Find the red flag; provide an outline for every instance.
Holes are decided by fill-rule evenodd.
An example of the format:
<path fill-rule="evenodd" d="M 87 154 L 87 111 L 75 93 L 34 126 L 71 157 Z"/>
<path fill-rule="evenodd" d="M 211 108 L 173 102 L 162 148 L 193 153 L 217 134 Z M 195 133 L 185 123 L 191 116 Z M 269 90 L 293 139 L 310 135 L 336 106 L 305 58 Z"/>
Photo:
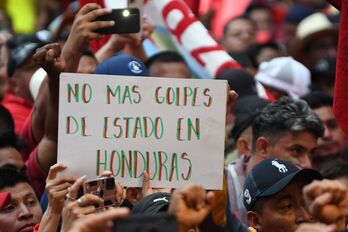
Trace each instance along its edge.
<path fill-rule="evenodd" d="M 341 11 L 340 27 L 339 32 L 338 53 L 337 57 L 336 76 L 335 86 L 334 93 L 334 113 L 337 120 L 341 128 L 342 128 L 346 135 L 348 135 L 348 1 L 340 0 L 330 0 L 328 1 Z"/>

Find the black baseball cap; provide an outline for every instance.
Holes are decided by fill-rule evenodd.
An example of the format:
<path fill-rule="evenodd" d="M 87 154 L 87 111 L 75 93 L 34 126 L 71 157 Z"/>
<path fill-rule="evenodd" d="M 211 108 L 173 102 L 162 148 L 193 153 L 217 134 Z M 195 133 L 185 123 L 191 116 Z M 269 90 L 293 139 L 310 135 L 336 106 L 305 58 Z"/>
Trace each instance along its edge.
<path fill-rule="evenodd" d="M 143 214 L 144 215 L 154 215 L 160 212 L 166 212 L 169 206 L 170 200 L 171 195 L 168 193 L 157 192 L 152 194 L 145 197 L 136 204 L 134 206 L 131 213 L 133 215 Z"/>
<path fill-rule="evenodd" d="M 261 162 L 254 167 L 247 176 L 244 183 L 243 194 L 243 201 L 244 205 L 247 210 L 251 210 L 257 200 L 262 197 L 267 197 L 271 196 L 280 192 L 296 177 L 301 176 L 305 180 L 309 182 L 317 179 L 319 180 L 323 178 L 320 173 L 312 169 L 300 169 L 294 165 L 286 161 L 281 160 L 277 159 L 266 159 Z"/>
<path fill-rule="evenodd" d="M 25 63 L 35 53 L 37 49 L 51 42 L 51 36 L 50 32 L 44 30 L 38 32 L 34 34 L 20 35 L 12 38 L 6 42 L 6 45 L 9 50 L 9 57 L 7 69 L 9 78 L 13 75 L 16 69 Z"/>
<path fill-rule="evenodd" d="M 235 90 L 238 94 L 240 98 L 241 97 L 253 95 L 257 95 L 256 82 L 254 77 L 247 72 L 243 70 L 239 70 L 228 68 L 226 68 L 217 75 L 216 79 L 218 79 L 227 80 L 229 85 L 231 89 Z"/>
<path fill-rule="evenodd" d="M 236 142 L 244 130 L 245 130 L 250 126 L 251 126 L 256 117 L 259 115 L 263 108 L 269 104 L 267 100 L 260 98 L 257 96 L 248 96 L 237 99 L 233 110 L 236 116 L 235 123 L 232 130 L 232 137 L 234 140 Z"/>

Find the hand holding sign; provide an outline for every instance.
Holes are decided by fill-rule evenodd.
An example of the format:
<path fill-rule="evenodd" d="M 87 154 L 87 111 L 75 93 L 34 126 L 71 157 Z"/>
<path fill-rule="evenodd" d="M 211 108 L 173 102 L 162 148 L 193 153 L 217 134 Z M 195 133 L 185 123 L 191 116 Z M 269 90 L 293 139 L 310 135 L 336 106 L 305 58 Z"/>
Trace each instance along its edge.
<path fill-rule="evenodd" d="M 82 186 L 85 181 L 85 176 L 81 176 L 68 190 L 68 197 L 65 201 L 65 203 L 62 214 L 62 231 L 68 231 L 72 226 L 76 220 L 84 216 L 94 214 L 97 212 L 97 208 L 95 206 L 103 203 L 103 200 L 97 196 L 92 194 L 86 194 L 77 200 L 79 190 Z"/>
<path fill-rule="evenodd" d="M 142 193 L 142 198 L 143 198 L 156 192 L 163 192 L 170 193 L 172 189 L 170 188 L 152 188 L 151 185 L 151 181 L 150 177 L 148 173 L 144 172 L 143 182 Z"/>

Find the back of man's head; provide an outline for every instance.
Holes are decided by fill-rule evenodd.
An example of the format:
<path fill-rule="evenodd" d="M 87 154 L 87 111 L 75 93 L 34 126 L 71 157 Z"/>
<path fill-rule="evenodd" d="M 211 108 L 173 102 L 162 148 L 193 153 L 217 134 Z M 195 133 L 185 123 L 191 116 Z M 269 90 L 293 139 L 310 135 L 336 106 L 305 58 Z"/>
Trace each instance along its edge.
<path fill-rule="evenodd" d="M 348 178 L 348 163 L 347 161 L 339 160 L 334 160 L 332 161 L 327 163 L 321 168 L 320 172 L 324 178 L 333 180 L 337 179 L 341 179 Z"/>
<path fill-rule="evenodd" d="M 190 78 L 190 71 L 188 66 L 185 60 L 181 54 L 175 51 L 162 51 L 150 57 L 145 63 L 145 64 L 149 71 L 149 76 L 162 77 L 187 78 Z"/>
<path fill-rule="evenodd" d="M 27 176 L 22 172 L 20 172 L 16 169 L 13 167 L 7 166 L 5 167 L 1 167 L 0 170 L 0 191 L 5 188 L 8 187 L 13 187 L 20 183 L 26 183 L 30 185 L 31 185 L 31 183 Z"/>
<path fill-rule="evenodd" d="M 14 121 L 12 117 L 10 112 L 4 107 L 1 104 L 0 107 L 0 135 L 5 132 L 11 130 L 9 131 L 14 131 L 15 125 L 14 126 Z"/>
<path fill-rule="evenodd" d="M 25 142 L 18 137 L 13 131 L 9 130 L 2 130 L 0 134 L 0 149 L 9 147 L 14 148 L 19 151 L 25 148 Z"/>
<path fill-rule="evenodd" d="M 319 91 L 314 91 L 316 92 L 312 92 L 300 98 L 307 102 L 308 105 L 314 110 L 324 106 L 328 106 L 332 107 L 333 105 L 333 98 L 323 92 Z"/>
<path fill-rule="evenodd" d="M 255 150 L 256 141 L 260 136 L 266 137 L 271 145 L 276 143 L 278 139 L 290 132 L 298 132 L 307 131 L 314 135 L 317 138 L 321 137 L 324 132 L 324 128 L 318 116 L 313 112 L 305 101 L 301 100 L 295 100 L 288 97 L 285 97 L 280 99 L 276 102 L 265 107 L 255 120 L 252 127 L 253 131 L 253 150 Z"/>
<path fill-rule="evenodd" d="M 178 52 L 174 51 L 162 51 L 150 57 L 145 63 L 146 67 L 149 69 L 153 63 L 154 64 L 156 62 L 161 62 L 165 63 L 178 62 L 186 63 L 183 57 Z"/>
<path fill-rule="evenodd" d="M 116 55 L 118 56 L 113 56 L 105 60 L 99 64 L 96 68 L 94 73 L 97 74 L 111 75 L 128 76 L 148 76 L 148 71 L 142 61 L 135 57 L 130 55 Z"/>

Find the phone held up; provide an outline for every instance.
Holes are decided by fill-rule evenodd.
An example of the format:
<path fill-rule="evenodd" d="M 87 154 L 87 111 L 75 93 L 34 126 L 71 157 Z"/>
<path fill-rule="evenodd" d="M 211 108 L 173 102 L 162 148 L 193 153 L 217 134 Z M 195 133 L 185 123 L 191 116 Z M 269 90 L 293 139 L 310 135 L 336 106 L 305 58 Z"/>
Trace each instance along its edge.
<path fill-rule="evenodd" d="M 160 213 L 155 215 L 135 215 L 124 218 L 118 219 L 114 222 L 114 232 L 124 231 L 131 232 L 177 232 L 178 228 L 176 218 L 174 215 L 166 213 Z"/>
<path fill-rule="evenodd" d="M 114 26 L 110 27 L 103 28 L 95 31 L 98 33 L 101 34 L 119 34 L 134 33 L 138 33 L 140 30 L 140 23 L 141 25 L 140 16 L 140 12 L 138 8 L 124 8 L 122 9 L 112 9 L 112 12 L 109 14 L 101 16 L 100 16 L 94 21 L 115 21 L 115 22 Z"/>
<path fill-rule="evenodd" d="M 78 198 L 85 194 L 90 193 L 88 194 L 93 194 L 103 199 L 103 203 L 100 205 L 96 205 L 97 210 L 98 209 L 103 209 L 112 206 L 118 206 L 115 198 L 116 194 L 116 188 L 115 181 L 114 177 L 103 177 L 99 178 L 90 180 L 87 180 L 80 189 L 78 194 Z"/>

